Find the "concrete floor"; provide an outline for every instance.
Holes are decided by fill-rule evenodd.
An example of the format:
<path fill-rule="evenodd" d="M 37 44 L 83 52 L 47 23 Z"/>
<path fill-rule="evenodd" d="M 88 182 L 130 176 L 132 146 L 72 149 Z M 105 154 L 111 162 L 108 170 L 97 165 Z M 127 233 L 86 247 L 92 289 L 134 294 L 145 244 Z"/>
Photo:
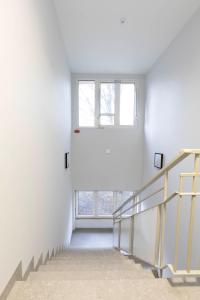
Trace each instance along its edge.
<path fill-rule="evenodd" d="M 90 248 L 88 249 L 95 248 L 112 248 L 113 246 L 113 233 L 112 229 L 76 229 L 73 233 L 71 242 L 70 247 L 81 248 Z"/>

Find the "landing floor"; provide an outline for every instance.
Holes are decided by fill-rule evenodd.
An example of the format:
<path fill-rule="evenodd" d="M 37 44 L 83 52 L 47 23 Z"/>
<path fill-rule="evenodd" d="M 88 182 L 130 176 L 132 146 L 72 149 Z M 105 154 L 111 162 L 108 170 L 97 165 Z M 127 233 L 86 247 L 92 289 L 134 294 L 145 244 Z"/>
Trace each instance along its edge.
<path fill-rule="evenodd" d="M 112 248 L 113 246 L 113 233 L 112 229 L 76 229 L 73 233 L 70 247 L 89 248 Z"/>

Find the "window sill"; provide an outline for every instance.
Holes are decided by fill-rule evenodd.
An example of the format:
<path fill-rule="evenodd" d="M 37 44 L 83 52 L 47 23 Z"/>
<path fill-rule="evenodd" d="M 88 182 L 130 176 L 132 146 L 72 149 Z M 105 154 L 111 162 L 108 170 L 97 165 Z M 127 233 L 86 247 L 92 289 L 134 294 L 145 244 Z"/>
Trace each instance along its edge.
<path fill-rule="evenodd" d="M 105 129 L 135 129 L 139 128 L 135 125 L 123 125 L 119 126 L 103 126 L 87 127 L 77 127 L 78 129 L 83 130 L 88 129 L 86 130 L 91 129 L 91 130 L 98 129 L 100 130 Z"/>
<path fill-rule="evenodd" d="M 97 216 L 99 217 L 91 216 L 76 216 L 76 220 L 92 219 L 97 219 L 95 220 L 104 219 L 113 219 L 113 217 L 111 216 Z"/>

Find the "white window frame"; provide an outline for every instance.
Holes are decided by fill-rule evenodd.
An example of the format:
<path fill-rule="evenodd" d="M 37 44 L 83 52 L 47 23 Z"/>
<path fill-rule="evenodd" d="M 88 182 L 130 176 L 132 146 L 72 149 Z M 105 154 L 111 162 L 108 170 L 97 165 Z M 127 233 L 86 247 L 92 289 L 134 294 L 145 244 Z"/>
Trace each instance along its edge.
<path fill-rule="evenodd" d="M 74 115 L 75 125 L 74 123 L 75 128 L 82 128 L 91 129 L 102 128 L 100 129 L 109 128 L 136 128 L 136 127 L 138 120 L 138 90 L 137 83 L 135 80 L 131 79 L 122 79 L 118 80 L 114 79 L 105 79 L 79 78 L 75 80 L 74 90 L 75 89 L 74 93 L 76 102 L 75 104 L 75 108 Z M 81 82 L 82 81 L 93 81 L 95 84 L 95 125 L 93 126 L 79 126 L 79 82 Z M 115 106 L 114 121 L 114 125 L 100 125 L 100 93 L 101 93 L 100 89 L 101 83 L 115 83 Z M 134 110 L 134 116 L 133 125 L 120 125 L 120 84 L 127 84 L 131 84 L 131 83 L 135 85 Z"/>
<path fill-rule="evenodd" d="M 75 206 L 74 204 L 75 210 L 75 219 L 112 219 L 113 217 L 113 215 L 103 215 L 97 214 L 97 210 L 98 196 L 97 197 L 98 192 L 112 192 L 113 194 L 113 205 L 114 211 L 116 210 L 118 206 L 117 203 L 117 193 L 122 193 L 123 191 L 87 191 L 82 190 L 80 191 L 75 191 Z M 78 192 L 93 192 L 94 194 L 94 202 L 93 211 L 93 215 L 79 215 L 78 212 Z"/>

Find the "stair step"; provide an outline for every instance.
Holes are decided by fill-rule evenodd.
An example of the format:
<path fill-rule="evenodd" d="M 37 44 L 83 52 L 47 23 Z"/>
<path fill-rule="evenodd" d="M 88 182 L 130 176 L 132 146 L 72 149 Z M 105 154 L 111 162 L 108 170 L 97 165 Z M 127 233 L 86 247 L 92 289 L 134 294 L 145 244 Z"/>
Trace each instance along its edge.
<path fill-rule="evenodd" d="M 79 252 L 81 253 L 75 252 L 77 253 L 61 253 L 61 254 L 57 256 L 60 257 L 89 257 L 94 258 L 92 257 L 97 257 L 106 258 L 104 257 L 110 258 L 108 257 L 117 258 L 121 257 L 123 256 L 119 254 L 115 254 L 97 253 L 99 254 L 95 253 L 85 253 Z"/>
<path fill-rule="evenodd" d="M 17 282 L 9 295 L 8 300 L 63 300 L 86 300 L 90 299 L 113 300 L 123 300 L 127 299 L 134 300 L 181 300 L 186 299 L 179 289 L 170 286 L 167 280 L 155 279 L 142 279 L 128 280 L 130 279 L 123 280 L 119 279 L 117 280 L 95 280 L 91 282 L 90 280 L 78 281 L 57 281 L 23 282 Z M 195 298 L 199 300 L 199 297 Z"/>
<path fill-rule="evenodd" d="M 120 253 L 120 251 L 116 251 L 116 250 L 112 248 L 108 249 L 110 248 L 103 249 L 102 247 L 102 249 L 96 248 L 97 249 L 93 248 L 69 248 L 61 252 L 66 253 L 76 253 L 80 252 L 85 253 L 103 253 L 112 254 L 112 253 L 116 254 Z"/>
<path fill-rule="evenodd" d="M 154 278 L 153 274 L 149 271 L 138 270 L 135 270 L 131 271 L 74 271 L 52 272 L 41 272 L 43 271 L 35 272 L 31 272 L 28 279 L 30 281 L 43 281 L 66 280 L 93 280 L 102 279 L 106 280 L 121 279 L 125 279 Z"/>
<path fill-rule="evenodd" d="M 57 264 L 58 265 L 70 265 L 74 264 L 79 265 L 79 264 L 86 265 L 105 265 L 111 265 L 115 264 L 120 265 L 118 264 L 130 265 L 134 264 L 134 261 L 132 260 L 125 260 L 127 259 L 122 260 L 102 259 L 99 260 L 98 258 L 94 260 L 86 259 L 72 259 L 66 260 L 60 259 L 62 260 L 57 259 L 48 261 L 47 264 L 53 265 Z"/>
<path fill-rule="evenodd" d="M 107 261 L 122 261 L 131 260 L 124 256 L 107 256 L 109 257 L 105 256 L 88 256 L 90 255 L 84 256 L 79 255 L 81 256 L 76 255 L 78 256 L 56 256 L 51 259 L 54 260 L 70 260 L 74 259 L 79 260 L 95 260 L 97 259 L 102 261 L 106 260 Z"/>
<path fill-rule="evenodd" d="M 115 250 L 92 250 L 88 249 L 82 250 L 78 249 L 74 249 L 72 250 L 68 250 L 60 253 L 59 255 L 64 256 L 70 256 L 70 255 L 74 256 L 78 255 L 87 256 L 87 255 L 92 256 L 111 256 L 120 257 L 121 255 L 121 253 Z"/>
<path fill-rule="evenodd" d="M 77 271 L 82 271 L 86 270 L 91 271 L 101 271 L 105 270 L 109 271 L 120 270 L 126 270 L 141 269 L 141 266 L 133 264 L 79 264 L 73 263 L 75 264 L 55 264 L 41 265 L 39 269 L 41 271 L 66 271 L 70 270 Z"/>

